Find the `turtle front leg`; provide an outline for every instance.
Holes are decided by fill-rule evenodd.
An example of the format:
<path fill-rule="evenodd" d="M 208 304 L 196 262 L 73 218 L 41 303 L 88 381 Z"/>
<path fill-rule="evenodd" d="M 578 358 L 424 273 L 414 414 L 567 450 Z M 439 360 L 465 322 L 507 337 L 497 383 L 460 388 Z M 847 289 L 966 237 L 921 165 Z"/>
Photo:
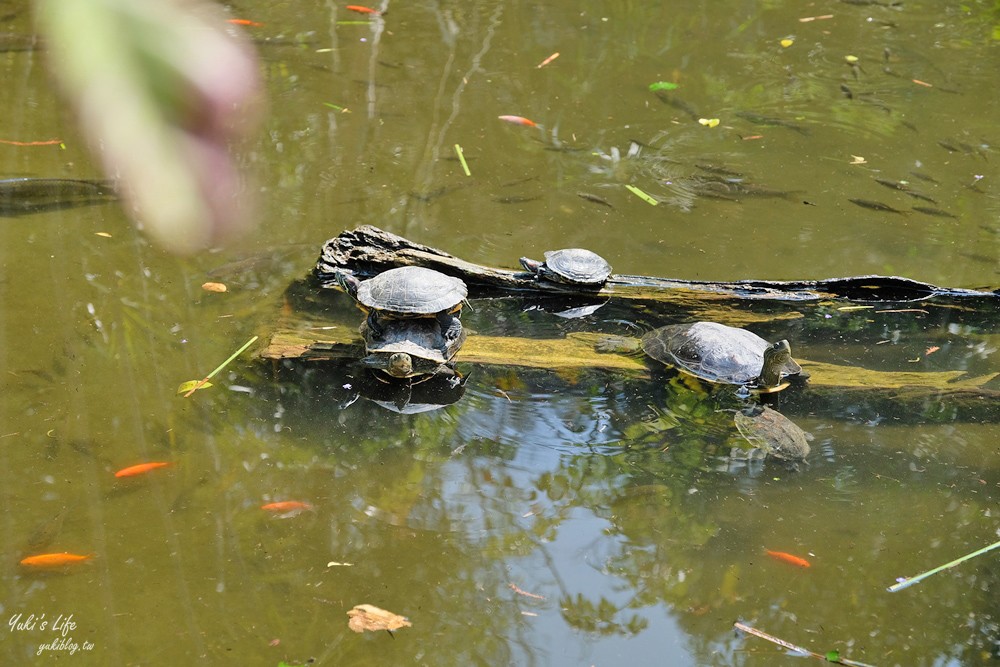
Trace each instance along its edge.
<path fill-rule="evenodd" d="M 371 333 L 373 339 L 381 339 L 384 334 L 384 329 L 381 325 L 376 311 L 373 310 L 368 312 L 367 325 Z"/>
<path fill-rule="evenodd" d="M 462 334 L 462 325 L 458 316 L 455 313 L 439 312 L 436 317 L 440 327 L 443 336 L 449 341 L 457 339 Z"/>

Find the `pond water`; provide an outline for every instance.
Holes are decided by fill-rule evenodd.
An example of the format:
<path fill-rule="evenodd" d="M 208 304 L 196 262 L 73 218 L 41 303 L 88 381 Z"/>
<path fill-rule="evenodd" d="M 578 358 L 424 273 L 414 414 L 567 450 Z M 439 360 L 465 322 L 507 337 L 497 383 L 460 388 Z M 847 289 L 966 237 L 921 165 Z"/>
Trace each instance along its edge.
<path fill-rule="evenodd" d="M 776 394 L 770 404 L 814 436 L 808 461 L 797 468 L 734 457 L 733 401 L 650 365 L 644 373 L 462 364 L 467 380 L 445 408 L 405 415 L 376 402 L 350 363 L 271 363 L 247 354 L 190 399 L 175 395 L 180 382 L 201 378 L 255 333 L 267 339 L 329 237 L 368 223 L 484 265 L 515 267 L 518 257 L 560 247 L 589 247 L 607 257 L 618 272 L 690 279 L 812 279 L 880 272 L 954 287 L 995 288 L 1000 281 L 1000 198 L 997 141 L 1000 13 L 992 2 L 564 2 L 469 2 L 392 3 L 382 19 L 352 13 L 339 3 L 243 2 L 232 15 L 253 20 L 270 102 L 265 129 L 239 157 L 260 187 L 261 225 L 235 246 L 180 260 L 153 246 L 113 203 L 3 219 L 0 223 L 0 609 L 3 664 L 26 664 L 48 653 L 73 664 L 446 665 L 775 665 L 803 661 L 777 645 L 733 629 L 738 621 L 795 644 L 874 665 L 979 665 L 1000 659 L 1000 553 L 988 553 L 893 594 L 886 587 L 997 541 L 999 492 L 998 317 L 996 299 L 942 300 L 843 310 L 848 303 L 699 302 L 683 307 L 614 302 L 575 321 L 513 300 L 477 300 L 462 318 L 471 334 L 551 339 L 582 331 L 624 335 L 720 313 L 769 339 L 788 338 L 797 357 L 827 364 L 807 385 Z M 15 51 L 0 56 L 6 88 L 4 140 L 63 139 L 64 148 L 0 145 L 4 176 L 98 177 L 51 83 L 40 51 Z M 346 611 L 368 603 L 407 617 L 413 627 L 361 635 L 348 630 Z M 914 371 L 955 374 L 922 389 L 883 391 L 862 379 Z M 93 556 L 78 566 L 41 574 L 18 566 L 26 554 L 65 551 Z M 361 315 L 345 298 L 331 297 L 323 316 L 359 323 Z M 145 476 L 117 480 L 113 472 L 142 460 L 172 463 Z M 285 499 L 310 503 L 309 511 L 273 516 L 260 506 Z M 12 11 L 9 30 L 29 32 L 30 18 Z M 806 568 L 767 555 L 769 549 L 809 560 Z M 224 295 L 200 290 L 210 278 L 230 286 Z M 473 175 L 464 176 L 453 145 L 461 144 Z M 538 128 L 502 122 L 500 114 L 530 118 Z M 624 186 L 635 186 L 660 201 L 652 207 Z M 675 90 L 649 91 L 655 82 L 677 83 Z"/>

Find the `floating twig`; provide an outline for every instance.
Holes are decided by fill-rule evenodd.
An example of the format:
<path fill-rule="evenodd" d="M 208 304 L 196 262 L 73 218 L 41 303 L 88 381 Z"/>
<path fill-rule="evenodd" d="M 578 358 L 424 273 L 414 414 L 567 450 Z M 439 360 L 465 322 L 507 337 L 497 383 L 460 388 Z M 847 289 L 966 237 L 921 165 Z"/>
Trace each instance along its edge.
<path fill-rule="evenodd" d="M 954 560 L 913 577 L 899 579 L 897 583 L 887 588 L 887 592 L 896 592 L 918 583 L 924 579 L 937 573 L 955 566 L 965 561 L 983 554 L 996 548 L 1000 547 L 1000 541 L 999 541 Z"/>
<path fill-rule="evenodd" d="M 547 65 L 560 56 L 559 52 L 555 52 L 548 57 L 543 60 L 540 64 L 535 67 L 537 68 L 541 68 Z"/>
<path fill-rule="evenodd" d="M 789 650 L 797 652 L 807 656 L 832 663 L 846 665 L 849 667 L 874 667 L 871 665 L 855 661 L 840 657 L 839 652 L 835 650 L 828 651 L 825 655 L 818 654 L 806 648 L 797 645 L 764 632 L 740 622 L 735 622 L 734 627 L 742 631 L 766 640 Z"/>
<path fill-rule="evenodd" d="M 466 161 L 462 147 L 458 144 L 454 144 L 454 148 L 462 167 L 466 176 L 471 176 L 471 172 Z"/>
<path fill-rule="evenodd" d="M 188 392 L 183 395 L 184 398 L 191 396 L 194 392 L 209 381 L 213 377 L 221 371 L 233 361 L 237 357 L 258 340 L 258 336 L 255 335 L 226 360 L 204 378 L 191 388 Z"/>

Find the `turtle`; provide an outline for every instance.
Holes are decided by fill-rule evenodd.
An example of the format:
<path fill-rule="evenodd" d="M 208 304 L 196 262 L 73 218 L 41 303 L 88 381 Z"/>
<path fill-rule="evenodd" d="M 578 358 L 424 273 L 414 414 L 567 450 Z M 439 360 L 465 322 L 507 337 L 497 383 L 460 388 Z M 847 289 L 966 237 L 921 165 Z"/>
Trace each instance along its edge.
<path fill-rule="evenodd" d="M 361 332 L 365 342 L 366 356 L 360 360 L 362 364 L 397 379 L 408 379 L 420 376 L 431 376 L 446 370 L 448 364 L 458 352 L 465 340 L 466 334 L 459 320 L 455 320 L 458 326 L 457 335 L 449 337 L 442 332 L 434 318 L 398 319 L 385 321 L 377 332 L 370 327 L 367 320 L 361 325 Z"/>
<path fill-rule="evenodd" d="M 718 384 L 739 385 L 742 393 L 752 390 L 761 393 L 776 392 L 788 386 L 787 377 L 795 376 L 806 377 L 801 368 L 791 357 L 790 344 L 784 339 L 772 344 L 749 331 L 708 321 L 665 326 L 648 332 L 639 340 L 611 336 L 598 344 L 598 350 L 605 352 L 625 351 L 639 347 L 652 359 L 709 382 Z"/>
<path fill-rule="evenodd" d="M 809 441 L 814 437 L 802 429 L 784 415 L 766 406 L 754 406 L 735 413 L 734 420 L 737 429 L 744 439 L 757 449 L 776 458 L 791 461 L 805 460 L 810 451 Z"/>
<path fill-rule="evenodd" d="M 367 324 L 375 338 L 381 336 L 382 320 L 422 318 L 436 318 L 445 337 L 449 339 L 457 339 L 462 331 L 459 315 L 468 291 L 464 281 L 428 268 L 413 266 L 405 266 L 388 270 L 363 282 L 343 271 L 337 272 L 336 279 L 341 288 L 356 300 L 360 308 L 367 313 Z"/>
<path fill-rule="evenodd" d="M 536 275 L 538 279 L 558 283 L 597 288 L 604 284 L 611 274 L 612 268 L 604 258 L 589 250 L 578 248 L 572 248 L 544 252 L 545 259 L 541 262 L 524 257 L 519 260 L 526 271 Z"/>

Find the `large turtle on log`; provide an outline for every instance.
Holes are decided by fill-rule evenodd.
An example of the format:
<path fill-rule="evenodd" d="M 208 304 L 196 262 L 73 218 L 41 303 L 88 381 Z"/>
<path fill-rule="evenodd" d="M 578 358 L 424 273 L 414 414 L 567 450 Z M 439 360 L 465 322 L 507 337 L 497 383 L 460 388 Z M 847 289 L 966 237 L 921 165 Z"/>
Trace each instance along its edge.
<path fill-rule="evenodd" d="M 465 283 L 461 280 L 427 268 L 412 266 L 405 266 L 388 270 L 372 278 L 362 281 L 343 271 L 337 272 L 336 279 L 342 289 L 355 299 L 361 309 L 368 313 L 367 326 L 376 338 L 381 336 L 383 331 L 381 320 L 435 318 L 439 322 L 441 332 L 447 340 L 457 340 L 463 331 L 458 317 L 468 292 Z"/>
<path fill-rule="evenodd" d="M 788 386 L 787 377 L 802 375 L 802 369 L 791 357 L 791 350 L 787 339 L 772 343 L 749 331 L 712 322 L 702 322 L 666 326 L 646 333 L 640 341 L 641 348 L 651 358 L 712 383 L 738 385 L 746 389 L 766 393 L 778 391 Z"/>

